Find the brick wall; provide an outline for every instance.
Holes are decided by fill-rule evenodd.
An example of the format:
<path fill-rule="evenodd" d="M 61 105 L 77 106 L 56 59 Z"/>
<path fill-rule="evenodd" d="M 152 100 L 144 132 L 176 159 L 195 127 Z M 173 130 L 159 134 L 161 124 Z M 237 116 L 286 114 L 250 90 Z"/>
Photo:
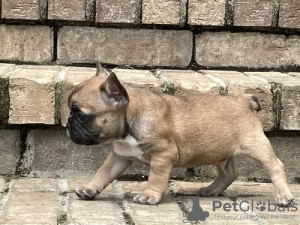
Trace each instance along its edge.
<path fill-rule="evenodd" d="M 176 68 L 204 68 L 208 67 L 255 68 L 269 68 L 278 69 L 299 67 L 299 56 L 300 2 L 295 0 L 218 0 L 214 1 L 206 0 L 112 0 L 105 1 L 97 0 L 80 1 L 46 0 L 1 0 L 0 34 L 0 62 L 18 62 L 52 64 L 93 64 L 96 57 L 106 64 L 153 67 L 160 66 Z"/>
<path fill-rule="evenodd" d="M 67 96 L 75 85 L 95 74 L 95 60 L 99 59 L 107 69 L 114 70 L 122 82 L 134 84 L 139 87 L 177 95 L 193 94 L 199 92 L 224 95 L 247 93 L 256 94 L 262 105 L 262 111 L 258 114 L 268 135 L 277 136 L 270 139 L 277 153 L 286 164 L 290 182 L 299 179 L 300 167 L 294 167 L 300 152 L 300 67 L 300 2 L 295 0 L 117 0 L 89 0 L 85 1 L 43 0 L 0 0 L 0 174 L 12 174 L 38 176 L 64 176 L 91 173 L 100 165 L 110 147 L 106 145 L 87 149 L 73 144 L 65 135 L 65 124 L 69 111 L 66 105 Z M 251 169 L 243 169 L 242 176 L 255 180 L 259 177 L 266 179 L 262 172 L 255 175 Z M 147 168 L 137 164 L 127 173 L 147 175 Z M 174 176 L 184 177 L 186 170 L 175 170 Z M 203 177 L 210 177 L 215 175 L 205 171 Z M 254 166 L 252 161 L 245 161 Z"/>

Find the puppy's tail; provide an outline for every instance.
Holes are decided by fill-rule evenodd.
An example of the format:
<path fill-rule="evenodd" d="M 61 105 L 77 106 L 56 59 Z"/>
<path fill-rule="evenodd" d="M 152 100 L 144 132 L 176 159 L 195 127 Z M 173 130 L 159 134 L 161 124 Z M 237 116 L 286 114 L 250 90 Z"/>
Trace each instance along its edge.
<path fill-rule="evenodd" d="M 257 111 L 257 112 L 261 110 L 261 106 L 260 105 L 257 97 L 250 94 L 244 94 L 246 95 L 242 95 L 248 100 L 249 105 L 252 110 Z"/>

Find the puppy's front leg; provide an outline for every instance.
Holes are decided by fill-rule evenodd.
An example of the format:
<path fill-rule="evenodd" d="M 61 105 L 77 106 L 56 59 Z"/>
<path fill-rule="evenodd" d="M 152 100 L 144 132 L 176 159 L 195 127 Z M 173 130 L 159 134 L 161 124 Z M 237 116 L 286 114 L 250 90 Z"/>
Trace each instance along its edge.
<path fill-rule="evenodd" d="M 172 162 L 167 160 L 163 157 L 162 156 L 158 157 L 153 156 L 151 157 L 150 172 L 148 180 L 148 187 L 147 189 L 143 191 L 143 193 L 136 195 L 133 200 L 137 203 L 154 205 L 158 203 L 161 199 L 162 195 L 168 187 L 168 183 L 173 165 Z"/>
<path fill-rule="evenodd" d="M 124 158 L 118 157 L 112 150 L 110 153 L 103 164 L 97 172 L 91 181 L 86 185 L 82 187 L 76 188 L 75 191 L 76 195 L 81 198 L 90 200 L 94 198 L 95 198 L 96 195 L 100 194 L 103 189 L 121 174 L 131 165 L 132 161 Z"/>

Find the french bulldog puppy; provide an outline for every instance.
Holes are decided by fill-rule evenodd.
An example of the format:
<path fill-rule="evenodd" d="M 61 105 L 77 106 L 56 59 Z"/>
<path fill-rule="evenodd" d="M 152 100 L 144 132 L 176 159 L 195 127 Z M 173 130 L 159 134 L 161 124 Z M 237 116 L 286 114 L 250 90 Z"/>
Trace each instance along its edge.
<path fill-rule="evenodd" d="M 71 112 L 67 124 L 67 129 L 71 138 L 75 143 L 85 145 L 96 145 L 105 141 L 112 141 L 113 148 L 105 161 L 92 180 L 85 185 L 76 189 L 75 193 L 82 199 L 93 199 L 110 183 L 125 171 L 136 160 L 150 165 L 150 172 L 148 180 L 148 187 L 140 194 L 134 196 L 134 202 L 153 205 L 159 203 L 163 194 L 167 188 L 172 167 L 188 167 L 204 165 L 215 165 L 218 170 L 218 176 L 212 184 L 197 191 L 197 196 L 217 196 L 227 188 L 236 178 L 238 174 L 235 164 L 235 157 L 240 154 L 245 154 L 260 162 L 271 177 L 275 190 L 275 201 L 280 205 L 287 205 L 292 202 L 293 196 L 289 190 L 282 162 L 275 155 L 271 145 L 264 133 L 261 123 L 254 112 L 261 109 L 257 98 L 251 95 L 231 96 L 219 96 L 203 94 L 180 97 L 163 94 L 156 94 L 149 91 L 122 85 L 114 73 L 107 74 L 105 70 L 97 62 L 97 75 L 78 85 L 69 96 L 68 103 Z"/>

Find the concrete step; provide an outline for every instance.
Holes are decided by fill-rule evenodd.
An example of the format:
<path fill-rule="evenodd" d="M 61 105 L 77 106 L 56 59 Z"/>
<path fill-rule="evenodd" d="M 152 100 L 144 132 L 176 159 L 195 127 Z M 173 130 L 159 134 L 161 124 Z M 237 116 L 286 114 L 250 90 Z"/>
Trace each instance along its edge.
<path fill-rule="evenodd" d="M 220 94 L 224 95 L 233 94 L 235 95 L 247 93 L 257 96 L 263 109 L 258 114 L 266 131 L 270 131 L 278 129 L 285 130 L 300 130 L 300 111 L 299 107 L 300 95 L 300 73 L 259 72 L 247 72 L 202 70 L 198 71 L 186 70 L 165 70 L 157 69 L 156 71 L 142 70 L 121 69 L 115 68 L 114 71 L 119 78 L 121 83 L 138 87 L 176 95 L 183 95 L 199 93 Z M 0 123 L 17 124 L 41 124 L 65 126 L 69 111 L 67 104 L 67 99 L 69 94 L 76 85 L 90 77 L 94 76 L 96 72 L 96 68 L 53 66 L 43 66 L 4 64 L 0 64 L 0 94 L 1 98 L 0 113 Z"/>
<path fill-rule="evenodd" d="M 89 146 L 77 145 L 70 140 L 65 129 L 61 130 L 36 130 L 30 130 L 27 134 L 24 145 L 25 149 L 20 153 L 20 136 L 18 130 L 0 130 L 0 134 L 3 141 L 0 145 L 5 154 L 0 159 L 4 163 L 0 164 L 0 168 L 4 174 L 15 174 L 23 176 L 35 177 L 64 178 L 71 178 L 82 177 L 94 174 L 102 164 L 109 152 L 112 148 L 112 144 L 102 144 L 94 146 Z M 299 183 L 300 167 L 298 161 L 300 154 L 299 148 L 300 144 L 300 137 L 269 137 L 272 145 L 277 156 L 281 159 L 285 166 L 286 175 L 288 179 L 289 183 Z M 271 182 L 269 175 L 263 169 L 259 163 L 246 156 L 238 156 L 237 161 L 239 172 L 238 180 L 244 181 Z M 200 166 L 202 167 L 184 168 L 173 168 L 171 177 L 182 180 L 194 180 L 209 181 L 213 179 L 217 176 L 217 169 L 213 166 Z M 148 166 L 138 162 L 134 162 L 132 166 L 127 169 L 123 175 L 123 179 L 132 180 L 141 179 L 148 176 L 149 170 Z"/>
<path fill-rule="evenodd" d="M 111 184 L 95 199 L 91 201 L 80 200 L 73 192 L 74 188 L 85 183 L 88 178 L 80 179 L 15 179 L 8 181 L 0 177 L 0 224 L 10 225 L 39 224 L 79 224 L 83 225 L 100 224 L 182 224 L 184 223 L 191 224 L 188 217 L 192 210 L 192 201 L 195 191 L 202 187 L 207 186 L 207 183 L 171 181 L 168 189 L 162 199 L 161 203 L 155 206 L 141 205 L 133 202 L 133 196 L 141 191 L 147 186 L 146 182 L 115 181 Z M 208 212 L 208 217 L 201 218 L 205 221 L 197 221 L 206 224 L 239 224 L 243 223 L 250 224 L 300 224 L 300 211 L 299 207 L 300 199 L 300 185 L 289 185 L 295 198 L 294 204 L 287 208 L 279 207 L 274 204 L 273 189 L 272 184 L 256 183 L 235 182 L 219 197 L 199 198 L 199 203 L 204 212 Z"/>

